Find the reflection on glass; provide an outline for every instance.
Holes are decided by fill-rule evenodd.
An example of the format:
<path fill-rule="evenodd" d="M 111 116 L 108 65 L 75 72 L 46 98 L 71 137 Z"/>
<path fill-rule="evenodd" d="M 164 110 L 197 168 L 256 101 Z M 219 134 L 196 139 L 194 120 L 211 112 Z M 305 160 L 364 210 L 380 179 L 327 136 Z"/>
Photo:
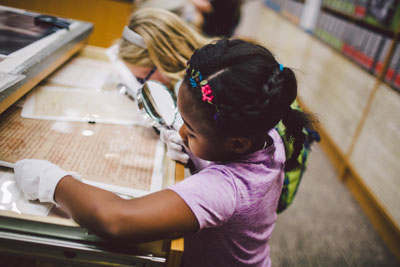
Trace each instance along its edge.
<path fill-rule="evenodd" d="M 83 132 L 82 130 L 82 135 L 85 136 L 92 136 L 93 135 L 93 131 L 89 130 L 84 130 Z"/>
<path fill-rule="evenodd" d="M 171 127 L 176 119 L 177 112 L 177 108 L 175 96 L 172 93 L 167 87 L 160 83 L 155 81 L 148 81 L 139 88 L 137 93 L 137 97 L 139 109 L 148 117 L 150 118 L 154 126 L 160 127 Z"/>
<path fill-rule="evenodd" d="M 12 198 L 12 192 L 11 194 L 9 186 L 15 184 L 15 182 L 13 181 L 5 181 L 1 186 L 1 196 L 2 194 L 1 203 L 2 203 L 6 204 L 11 202 Z"/>
<path fill-rule="evenodd" d="M 18 213 L 22 213 L 18 207 L 17 203 L 19 198 L 21 194 L 20 190 L 17 185 L 13 177 L 13 173 L 9 170 L 9 171 L 4 173 L 0 173 L 0 209 L 3 210 L 10 210 Z"/>
<path fill-rule="evenodd" d="M 21 214 L 22 212 L 18 209 L 17 204 L 18 203 L 15 202 L 11 203 L 11 209 L 10 210 L 17 213 Z"/>
<path fill-rule="evenodd" d="M 50 210 L 53 205 L 50 203 L 42 203 L 35 201 L 26 200 L 14 178 L 14 174 L 12 168 L 8 168 L 0 167 L 0 210 L 6 210 L 15 212 L 21 214 L 21 213 L 26 214 L 36 215 L 47 216 Z"/>

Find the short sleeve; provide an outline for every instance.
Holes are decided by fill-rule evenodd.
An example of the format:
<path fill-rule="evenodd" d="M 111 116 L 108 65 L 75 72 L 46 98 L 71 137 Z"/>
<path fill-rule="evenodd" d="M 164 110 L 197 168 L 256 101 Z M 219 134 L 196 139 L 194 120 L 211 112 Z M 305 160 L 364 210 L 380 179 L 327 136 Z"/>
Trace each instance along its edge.
<path fill-rule="evenodd" d="M 187 178 L 180 182 L 170 187 L 169 189 L 177 193 L 187 204 L 194 214 L 199 224 L 200 229 L 217 227 L 222 225 L 230 219 L 236 207 L 236 188 L 230 173 L 226 171 L 216 168 L 208 167 L 200 172 Z"/>

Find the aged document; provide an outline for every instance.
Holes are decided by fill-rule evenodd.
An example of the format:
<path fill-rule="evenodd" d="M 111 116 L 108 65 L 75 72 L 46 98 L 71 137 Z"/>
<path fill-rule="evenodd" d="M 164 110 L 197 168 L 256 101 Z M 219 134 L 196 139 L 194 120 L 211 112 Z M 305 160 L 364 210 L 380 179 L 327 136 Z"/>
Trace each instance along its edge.
<path fill-rule="evenodd" d="M 152 128 L 141 126 L 128 126 L 108 124 L 40 120 L 21 118 L 21 108 L 13 106 L 0 115 L 0 160 L 12 163 L 20 159 L 27 158 L 46 159 L 58 165 L 65 170 L 79 173 L 83 179 L 146 191 L 161 190 L 160 181 L 155 188 L 152 179 L 155 170 L 160 171 L 162 162 L 163 150 L 161 154 L 159 148 L 163 148 L 157 135 Z"/>
<path fill-rule="evenodd" d="M 111 63 L 106 61 L 82 57 L 75 57 L 66 64 L 60 69 L 47 78 L 47 82 L 58 85 L 62 85 L 71 87 L 91 89 L 96 91 L 102 90 L 107 81 L 117 75 L 117 73 Z"/>
<path fill-rule="evenodd" d="M 137 103 L 131 98 L 125 95 L 125 91 L 121 92 L 120 85 L 122 80 L 121 75 L 110 61 L 83 57 L 75 57 L 45 80 L 47 82 L 37 87 L 28 95 L 21 115 L 26 118 L 53 120 L 73 121 L 120 124 L 145 124 L 143 117 L 138 110 Z"/>
<path fill-rule="evenodd" d="M 29 94 L 24 104 L 22 112 L 23 117 L 28 118 L 54 120 L 90 122 L 102 123 L 125 124 L 144 124 L 143 118 L 138 109 L 137 104 L 125 95 L 121 94 L 117 91 L 100 91 L 46 85 L 37 87 Z"/>

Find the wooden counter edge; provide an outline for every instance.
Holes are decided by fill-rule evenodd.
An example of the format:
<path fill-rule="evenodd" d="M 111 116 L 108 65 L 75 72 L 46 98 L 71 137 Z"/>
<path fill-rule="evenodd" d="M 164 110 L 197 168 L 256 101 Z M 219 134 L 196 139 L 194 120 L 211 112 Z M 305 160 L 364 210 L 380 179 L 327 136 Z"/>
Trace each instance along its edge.
<path fill-rule="evenodd" d="M 170 250 L 168 254 L 168 256 L 166 266 L 169 267 L 179 267 L 180 265 L 184 249 L 184 240 L 183 238 L 179 238 L 171 241 Z M 175 183 L 177 183 L 183 180 L 184 178 L 184 165 L 180 163 L 177 162 L 175 168 Z"/>
<path fill-rule="evenodd" d="M 7 97 L 7 98 L 0 102 L 0 114 L 13 104 L 28 92 L 40 82 L 53 72 L 53 71 L 59 67 L 70 58 L 84 47 L 86 40 L 82 40 L 74 45 L 73 47 L 60 57 L 41 72 L 27 82 L 17 90 Z"/>

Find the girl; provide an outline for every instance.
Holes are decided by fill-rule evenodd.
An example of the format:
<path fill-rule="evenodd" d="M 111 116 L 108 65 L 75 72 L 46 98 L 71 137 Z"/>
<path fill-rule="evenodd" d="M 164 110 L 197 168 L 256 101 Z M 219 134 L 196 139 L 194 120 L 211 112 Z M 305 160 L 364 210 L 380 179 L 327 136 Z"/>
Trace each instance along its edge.
<path fill-rule="evenodd" d="M 111 239 L 137 241 L 145 241 L 185 235 L 183 266 L 271 266 L 268 243 L 277 217 L 276 211 L 283 181 L 284 169 L 293 168 L 304 140 L 303 126 L 311 127 L 311 121 L 307 115 L 290 107 L 297 94 L 296 80 L 293 72 L 279 64 L 268 50 L 261 46 L 240 40 L 221 40 L 213 44 L 207 45 L 195 52 L 188 63 L 187 73 L 178 94 L 178 106 L 184 122 L 179 131 L 184 143 L 196 157 L 213 162 L 200 172 L 169 188 L 137 199 L 125 200 L 111 193 L 82 183 L 58 167 L 46 161 L 32 160 L 20 160 L 15 165 L 15 177 L 27 199 L 56 202 L 79 223 L 100 236 Z M 282 140 L 274 127 L 281 119 L 285 125 L 288 136 L 294 139 L 294 150 L 291 157 L 286 159 Z"/>
<path fill-rule="evenodd" d="M 187 62 L 195 49 L 199 48 L 210 41 L 191 28 L 181 19 L 177 15 L 165 10 L 153 8 L 143 8 L 133 13 L 128 26 L 125 27 L 119 46 L 119 56 L 124 62 L 139 82 L 143 82 L 148 79 L 157 80 L 172 88 L 178 80 L 182 79 Z"/>
<path fill-rule="evenodd" d="M 207 39 L 192 29 L 181 19 L 176 15 L 166 10 L 151 8 L 144 8 L 133 13 L 128 26 L 125 27 L 119 47 L 119 56 L 141 84 L 148 80 L 157 80 L 165 84 L 171 89 L 176 86 L 177 81 L 182 79 L 187 62 L 194 50 L 210 42 L 210 39 Z M 280 200 L 278 210 L 280 212 L 287 208 L 291 203 L 296 193 L 303 174 L 305 170 L 309 149 L 306 145 L 302 150 L 298 160 L 300 163 L 299 167 L 285 171 L 285 181 Z M 160 134 L 161 140 L 167 145 L 168 149 L 167 155 L 171 158 L 185 164 L 188 163 L 190 157 L 182 149 L 182 142 L 177 131 L 167 130 L 163 129 Z M 284 141 L 286 153 L 289 155 L 293 149 L 291 140 L 284 137 L 284 128 L 281 122 L 277 129 Z M 199 160 L 191 155 L 191 161 L 197 167 L 197 171 L 208 163 Z"/>

